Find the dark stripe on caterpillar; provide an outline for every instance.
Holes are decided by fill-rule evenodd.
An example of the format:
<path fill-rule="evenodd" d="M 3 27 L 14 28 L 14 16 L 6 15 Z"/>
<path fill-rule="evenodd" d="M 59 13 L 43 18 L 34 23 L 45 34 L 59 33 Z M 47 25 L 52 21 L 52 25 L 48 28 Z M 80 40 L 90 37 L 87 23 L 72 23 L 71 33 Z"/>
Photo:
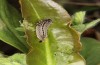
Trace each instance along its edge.
<path fill-rule="evenodd" d="M 41 20 L 41 21 L 37 23 L 36 28 L 36 32 L 37 38 L 41 41 L 43 41 L 47 36 L 47 32 L 48 28 L 52 22 L 52 20 L 50 19 L 43 19 L 45 20 Z"/>

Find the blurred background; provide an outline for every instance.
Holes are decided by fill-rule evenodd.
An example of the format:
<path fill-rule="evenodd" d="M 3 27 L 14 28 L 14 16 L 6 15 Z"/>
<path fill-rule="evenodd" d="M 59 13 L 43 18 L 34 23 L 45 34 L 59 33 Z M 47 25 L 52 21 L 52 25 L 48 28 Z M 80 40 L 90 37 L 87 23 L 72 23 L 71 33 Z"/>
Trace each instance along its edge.
<path fill-rule="evenodd" d="M 70 15 L 72 15 L 76 12 L 81 11 L 86 11 L 86 13 L 85 22 L 83 23 L 88 23 L 92 21 L 93 20 L 100 18 L 100 0 L 53 0 L 59 3 L 61 5 L 67 10 Z M 84 37 L 90 37 L 100 41 L 100 23 L 98 24 L 94 27 L 87 30 L 81 35 Z"/>

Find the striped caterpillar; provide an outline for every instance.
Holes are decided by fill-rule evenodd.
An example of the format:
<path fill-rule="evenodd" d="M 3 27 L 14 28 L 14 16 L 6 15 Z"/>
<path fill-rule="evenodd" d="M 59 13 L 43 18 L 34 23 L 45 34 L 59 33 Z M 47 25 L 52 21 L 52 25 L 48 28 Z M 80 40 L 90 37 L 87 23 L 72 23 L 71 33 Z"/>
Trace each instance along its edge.
<path fill-rule="evenodd" d="M 38 39 L 42 42 L 47 36 L 47 32 L 48 28 L 52 22 L 52 20 L 50 19 L 43 19 L 45 20 L 41 20 L 41 21 L 37 23 L 36 28 L 36 34 Z"/>

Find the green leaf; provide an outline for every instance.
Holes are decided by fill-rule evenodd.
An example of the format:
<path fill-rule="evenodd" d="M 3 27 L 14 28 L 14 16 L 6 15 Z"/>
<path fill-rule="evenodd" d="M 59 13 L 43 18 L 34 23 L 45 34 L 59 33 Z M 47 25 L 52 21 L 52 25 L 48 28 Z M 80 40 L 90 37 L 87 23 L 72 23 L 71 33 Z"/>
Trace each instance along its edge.
<path fill-rule="evenodd" d="M 72 17 L 72 24 L 74 25 L 78 25 L 83 23 L 84 21 L 86 12 L 84 11 L 78 11 L 80 12 L 76 12 Z"/>
<path fill-rule="evenodd" d="M 100 23 L 100 18 L 95 20 L 94 20 L 89 23 L 85 24 L 85 29 L 83 30 L 86 30 L 92 27 L 93 27 L 99 23 Z"/>
<path fill-rule="evenodd" d="M 6 0 L 0 0 L 0 40 L 1 40 L 15 47 L 23 52 L 25 52 L 25 54 L 28 50 L 28 46 L 25 40 L 25 38 L 20 37 L 23 36 L 24 36 L 24 32 L 20 32 L 15 29 L 18 27 L 20 27 L 20 23 L 19 22 L 21 18 L 21 16 L 16 9 L 7 3 Z"/>
<path fill-rule="evenodd" d="M 86 60 L 86 65 L 99 65 L 100 63 L 100 41 L 94 40 L 96 39 L 88 38 L 81 38 L 81 41 L 83 45 L 83 51 L 82 49 L 81 53 Z"/>
<path fill-rule="evenodd" d="M 21 7 L 22 11 L 22 14 L 25 19 L 24 21 L 23 19 L 25 29 L 26 31 L 27 38 L 27 42 L 28 42 L 30 46 L 30 50 L 26 57 L 28 65 L 76 65 L 80 63 L 77 61 L 82 61 L 82 64 L 79 65 L 85 65 L 84 62 L 83 58 L 78 54 L 79 50 L 80 52 L 81 46 L 80 42 L 79 37 L 76 31 L 69 26 L 71 25 L 67 23 L 71 23 L 71 19 L 68 13 L 60 6 L 56 3 L 50 0 L 20 0 Z M 36 28 L 36 24 L 41 20 L 43 20 L 44 19 L 51 19 L 52 21 L 52 23 L 48 29 L 47 35 L 48 35 L 42 42 L 38 42 L 40 41 L 37 37 L 35 29 Z"/>
<path fill-rule="evenodd" d="M 75 29 L 81 34 L 86 30 L 95 26 L 96 25 L 100 22 L 100 19 L 96 19 L 98 20 L 94 20 L 89 23 L 76 25 L 72 26 L 74 29 Z"/>
<path fill-rule="evenodd" d="M 27 65 L 25 59 L 26 61 L 26 55 L 24 54 L 14 54 L 14 55 L 7 57 L 3 57 L 5 56 L 0 57 L 0 65 Z M 0 55 L 2 55 L 1 53 Z"/>

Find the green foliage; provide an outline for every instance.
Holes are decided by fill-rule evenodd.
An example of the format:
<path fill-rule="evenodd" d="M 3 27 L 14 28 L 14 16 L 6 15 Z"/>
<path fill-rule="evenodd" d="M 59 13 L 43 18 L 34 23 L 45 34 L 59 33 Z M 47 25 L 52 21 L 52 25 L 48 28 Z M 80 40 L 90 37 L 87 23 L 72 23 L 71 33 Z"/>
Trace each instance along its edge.
<path fill-rule="evenodd" d="M 23 52 L 27 53 L 28 51 L 28 46 L 25 40 L 25 38 L 20 37 L 23 36 L 24 36 L 24 32 L 20 32 L 16 30 L 17 27 L 21 27 L 20 26 L 19 22 L 21 18 L 21 14 L 19 14 L 17 10 L 6 2 L 6 0 L 0 0 L 0 40 L 1 40 L 15 47 Z"/>
<path fill-rule="evenodd" d="M 20 13 L 13 7 L 6 2 L 6 0 L 0 0 L 0 40 L 1 40 L 15 47 L 25 53 L 27 53 L 28 53 L 26 57 L 25 59 L 24 57 L 19 55 L 15 55 L 12 57 L 4 58 L 2 59 L 2 56 L 0 59 L 5 61 L 6 61 L 6 65 L 14 64 L 21 65 L 26 65 L 26 63 L 24 62 L 22 63 L 23 60 L 26 59 L 28 65 L 85 65 L 85 61 L 84 60 L 79 53 L 79 52 L 81 48 L 80 39 L 78 33 L 74 29 L 70 27 L 71 19 L 71 18 L 67 12 L 60 6 L 56 3 L 50 0 L 51 1 L 45 0 L 20 0 L 21 7 L 22 13 L 22 15 L 24 19 L 22 24 L 19 23 L 20 19 L 22 18 Z M 38 42 L 41 41 L 37 38 L 36 33 L 36 25 L 40 20 L 44 20 L 42 19 L 51 19 L 53 22 L 50 26 L 47 33 L 48 37 L 43 40 L 43 42 Z M 73 23 L 78 24 L 79 24 L 83 22 L 83 19 L 81 21 L 81 18 L 76 18 L 74 17 L 75 22 Z M 82 19 L 84 16 L 81 12 L 81 14 Z M 77 17 L 78 14 L 74 15 Z M 22 28 L 21 25 L 24 25 Z M 29 53 L 28 52 L 28 50 L 30 50 Z M 27 39 L 25 39 L 26 36 Z M 25 32 L 26 34 L 23 33 Z M 0 62 L 3 63 L 2 61 Z M 29 47 L 28 45 L 29 43 Z M 26 41 L 27 40 L 27 43 Z"/>
<path fill-rule="evenodd" d="M 82 34 L 84 31 L 95 26 L 96 25 L 98 25 L 96 24 L 100 22 L 100 19 L 96 19 L 98 20 L 95 20 L 89 23 L 83 24 L 81 24 L 73 26 L 72 27 L 78 31 L 78 32 Z"/>
<path fill-rule="evenodd" d="M 23 18 L 24 18 L 23 22 L 27 37 L 27 41 L 30 46 L 30 50 L 26 58 L 27 60 L 28 65 L 79 65 L 77 64 L 81 65 L 85 65 L 84 60 L 78 53 L 80 51 L 81 47 L 80 40 L 79 41 L 79 36 L 75 30 L 70 27 L 69 23 L 71 23 L 71 19 L 68 13 L 60 6 L 56 3 L 50 0 L 20 0 L 21 7 L 22 11 Z M 47 32 L 48 37 L 43 40 L 42 42 L 38 42 L 41 41 L 37 38 L 35 29 L 36 27 L 36 25 L 39 21 L 44 19 L 48 19 L 48 18 L 52 20 L 53 21 L 48 30 L 48 34 Z M 32 29 L 33 27 L 33 31 Z"/>
<path fill-rule="evenodd" d="M 76 13 L 75 13 L 72 18 L 72 23 L 73 21 L 72 25 L 76 25 L 83 24 L 85 17 L 86 12 L 84 11 L 80 11 Z"/>
<path fill-rule="evenodd" d="M 0 56 L 0 65 L 27 65 L 26 62 L 26 55 L 24 54 L 15 54 L 11 56 L 7 57 L 4 57 L 1 53 Z"/>
<path fill-rule="evenodd" d="M 100 22 L 100 18 L 96 20 L 94 20 L 89 23 L 84 24 L 85 15 L 85 11 L 79 11 L 81 12 L 77 12 L 73 15 L 72 20 L 72 27 L 75 29 L 81 34 L 86 30 L 90 28 L 95 26 L 96 25 Z"/>
<path fill-rule="evenodd" d="M 82 49 L 81 53 L 86 60 L 86 64 L 89 65 L 99 65 L 100 63 L 100 42 L 94 39 L 90 38 L 81 38 L 81 41 L 83 45 L 83 51 Z"/>

